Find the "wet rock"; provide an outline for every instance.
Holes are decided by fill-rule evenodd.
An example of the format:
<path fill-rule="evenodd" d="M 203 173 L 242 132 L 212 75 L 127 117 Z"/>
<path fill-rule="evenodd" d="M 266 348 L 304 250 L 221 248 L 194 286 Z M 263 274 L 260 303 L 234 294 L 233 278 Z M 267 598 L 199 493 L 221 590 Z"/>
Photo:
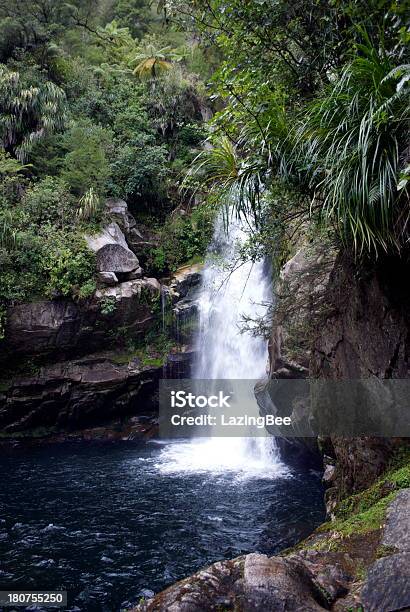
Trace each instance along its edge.
<path fill-rule="evenodd" d="M 178 269 L 173 278 L 170 287 L 178 294 L 180 299 L 187 297 L 191 291 L 199 286 L 201 279 L 202 264 L 196 264 L 189 266 L 184 266 Z"/>
<path fill-rule="evenodd" d="M 172 311 L 175 322 L 174 331 L 173 329 L 175 339 L 178 343 L 187 344 L 192 343 L 195 334 L 198 328 L 199 318 L 197 299 L 197 295 L 202 276 L 202 264 L 196 264 L 191 266 L 185 266 L 179 269 L 175 274 L 171 282 L 169 289 L 172 299 L 173 307 Z"/>
<path fill-rule="evenodd" d="M 311 344 L 313 343 L 312 330 L 321 312 L 323 300 L 330 274 L 334 265 L 336 254 L 327 246 L 319 243 L 314 245 L 306 244 L 302 245 L 293 257 L 285 263 L 280 272 L 280 278 L 275 288 L 277 296 L 277 301 L 273 320 L 272 333 L 269 346 L 270 358 L 270 373 L 273 378 L 306 378 L 308 374 Z"/>
<path fill-rule="evenodd" d="M 84 236 L 88 246 L 96 255 L 96 260 L 97 270 L 101 272 L 128 273 L 139 268 L 139 262 L 135 254 L 129 249 L 123 233 L 117 223 L 114 222 L 106 226 L 99 234 Z"/>
<path fill-rule="evenodd" d="M 162 373 L 162 367 L 140 367 L 133 362 L 119 364 L 106 357 L 90 356 L 84 359 L 58 363 L 54 365 L 41 368 L 38 375 L 28 378 L 14 380 L 5 393 L 0 396 L 0 428 L 7 433 L 32 430 L 38 427 L 71 430 L 102 422 L 110 418 L 146 410 L 157 405 L 158 381 Z"/>
<path fill-rule="evenodd" d="M 177 343 L 184 344 L 192 344 L 193 342 L 199 326 L 199 311 L 198 304 L 195 300 L 191 300 L 188 298 L 184 298 L 176 303 L 176 304 L 172 311 L 175 322 L 173 332 L 174 337 Z"/>
<path fill-rule="evenodd" d="M 290 465 L 303 469 L 322 469 L 322 457 L 319 451 L 317 440 L 312 434 L 309 438 L 306 433 L 310 431 L 309 384 L 304 377 L 294 377 L 290 380 L 286 378 L 261 379 L 255 386 L 255 396 L 262 415 L 273 415 L 279 417 L 291 417 L 291 427 L 268 426 L 269 433 L 276 437 L 278 447 L 284 460 Z"/>
<path fill-rule="evenodd" d="M 197 351 L 194 350 L 188 347 L 184 347 L 179 352 L 171 353 L 168 355 L 166 360 L 164 376 L 169 379 L 176 379 L 189 378 L 191 377 L 192 369 L 194 362 L 197 357 Z"/>
<path fill-rule="evenodd" d="M 321 459 L 318 445 L 313 433 L 309 436 L 310 424 L 310 401 L 299 393 L 299 382 L 309 377 L 309 365 L 311 344 L 313 343 L 312 330 L 320 313 L 328 279 L 335 260 L 335 253 L 323 244 L 302 244 L 293 257 L 285 263 L 280 272 L 280 278 L 275 287 L 276 303 L 272 324 L 272 332 L 269 344 L 269 353 L 270 363 L 269 374 L 272 381 L 260 382 L 257 389 L 257 399 L 262 414 L 273 414 L 277 416 L 291 416 L 294 435 L 286 436 L 284 432 L 270 431 L 278 437 L 278 446 L 284 460 L 293 465 L 301 467 L 321 469 Z M 277 399 L 285 393 L 293 393 L 294 397 L 287 397 L 286 402 Z M 295 381 L 294 386 L 288 381 Z M 281 386 L 281 381 L 287 381 Z M 274 381 L 278 382 L 275 388 Z"/>
<path fill-rule="evenodd" d="M 326 467 L 322 479 L 325 484 L 325 485 L 329 486 L 330 483 L 332 483 L 335 477 L 335 469 L 336 469 L 334 465 L 326 465 Z"/>

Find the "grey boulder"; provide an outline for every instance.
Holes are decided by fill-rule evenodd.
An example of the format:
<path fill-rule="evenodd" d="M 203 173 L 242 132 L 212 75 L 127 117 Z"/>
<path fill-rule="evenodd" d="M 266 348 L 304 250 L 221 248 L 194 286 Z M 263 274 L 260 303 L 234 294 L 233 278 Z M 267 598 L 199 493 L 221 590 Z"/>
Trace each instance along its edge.
<path fill-rule="evenodd" d="M 99 272 L 129 273 L 139 268 L 139 262 L 135 254 L 129 249 L 123 233 L 117 223 L 113 222 L 103 228 L 101 232 L 97 234 L 84 236 L 88 246 L 96 255 L 96 264 L 98 273 Z"/>

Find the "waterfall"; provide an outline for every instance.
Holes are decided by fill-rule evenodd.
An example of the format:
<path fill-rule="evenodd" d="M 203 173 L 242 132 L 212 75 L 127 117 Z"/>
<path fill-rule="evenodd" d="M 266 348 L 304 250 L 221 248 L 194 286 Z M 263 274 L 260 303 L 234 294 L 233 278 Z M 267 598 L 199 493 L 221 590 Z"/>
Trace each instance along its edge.
<path fill-rule="evenodd" d="M 199 379 L 259 379 L 266 374 L 267 348 L 265 339 L 242 331 L 244 317 L 255 318 L 263 315 L 270 288 L 270 279 L 264 268 L 264 261 L 242 262 L 239 251 L 247 238 L 250 229 L 246 222 L 232 219 L 226 230 L 221 214 L 216 220 L 213 239 L 207 254 L 198 301 L 200 323 L 197 341 L 198 358 L 193 377 Z M 170 473 L 178 471 L 208 471 L 217 472 L 230 470 L 247 475 L 279 476 L 285 473 L 286 469 L 280 461 L 274 438 L 267 436 L 251 438 L 247 437 L 237 438 L 213 437 L 172 444 L 163 449 L 161 471 Z M 252 394 L 247 405 L 248 414 L 258 415 L 258 406 Z"/>
<path fill-rule="evenodd" d="M 265 308 L 263 304 L 268 299 L 269 279 L 264 272 L 263 261 L 244 263 L 240 261 L 239 249 L 247 237 L 244 223 L 235 219 L 230 221 L 227 232 L 224 226 L 222 216 L 217 219 L 213 238 L 204 268 L 201 292 L 199 298 L 200 328 L 197 344 L 200 357 L 193 377 L 201 379 L 257 379 L 264 375 L 267 361 L 267 352 L 266 343 L 263 338 L 253 336 L 249 333 L 241 333 L 241 325 L 245 316 L 253 318 L 263 315 Z"/>

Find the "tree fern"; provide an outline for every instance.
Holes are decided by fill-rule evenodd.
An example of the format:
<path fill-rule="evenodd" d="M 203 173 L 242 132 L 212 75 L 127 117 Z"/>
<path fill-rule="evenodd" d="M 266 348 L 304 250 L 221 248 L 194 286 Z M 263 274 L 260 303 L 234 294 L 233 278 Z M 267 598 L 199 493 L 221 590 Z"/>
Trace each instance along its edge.
<path fill-rule="evenodd" d="M 0 140 L 6 150 L 13 153 L 21 161 L 25 161 L 29 151 L 34 142 L 51 132 L 62 128 L 65 120 L 65 94 L 58 86 L 48 80 L 34 86 L 26 83 L 19 73 L 0 65 Z"/>

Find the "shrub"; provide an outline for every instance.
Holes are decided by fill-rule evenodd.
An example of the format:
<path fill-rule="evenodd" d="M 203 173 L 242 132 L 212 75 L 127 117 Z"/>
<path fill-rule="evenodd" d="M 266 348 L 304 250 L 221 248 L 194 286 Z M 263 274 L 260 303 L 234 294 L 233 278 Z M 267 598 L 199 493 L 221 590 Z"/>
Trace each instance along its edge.
<path fill-rule="evenodd" d="M 109 173 L 109 163 L 107 157 L 107 152 L 112 139 L 110 131 L 94 124 L 87 119 L 73 124 L 68 132 L 64 135 L 63 142 L 67 152 L 62 162 L 61 178 L 69 185 L 71 191 L 77 196 L 81 197 L 92 186 L 99 195 L 104 192 Z"/>
<path fill-rule="evenodd" d="M 22 199 L 22 206 L 24 210 L 28 215 L 31 223 L 39 225 L 50 223 L 54 224 L 60 228 L 73 223 L 75 207 L 75 201 L 69 192 L 68 185 L 62 179 L 47 176 L 42 180 L 29 188 Z"/>
<path fill-rule="evenodd" d="M 52 297 L 59 295 L 85 298 L 90 296 L 95 290 L 94 276 L 95 268 L 95 255 L 89 250 L 83 237 L 73 231 L 71 234 L 57 233 L 54 228 L 51 228 L 44 245 L 42 256 L 42 266 L 47 275 L 47 281 L 45 292 L 47 296 Z"/>
<path fill-rule="evenodd" d="M 166 163 L 167 149 L 161 145 L 156 145 L 154 139 L 147 135 L 141 135 L 125 145 L 119 147 L 116 157 L 111 166 L 112 178 L 109 184 L 110 190 L 114 196 L 126 198 L 132 203 L 143 198 L 154 201 L 165 195 L 165 187 Z"/>
<path fill-rule="evenodd" d="M 180 215 L 170 219 L 163 228 L 160 237 L 160 244 L 151 253 L 150 266 L 154 272 L 161 274 L 170 271 L 174 271 L 181 265 L 204 256 L 213 232 L 214 211 L 212 207 L 203 205 L 195 208 L 190 215 Z"/>

